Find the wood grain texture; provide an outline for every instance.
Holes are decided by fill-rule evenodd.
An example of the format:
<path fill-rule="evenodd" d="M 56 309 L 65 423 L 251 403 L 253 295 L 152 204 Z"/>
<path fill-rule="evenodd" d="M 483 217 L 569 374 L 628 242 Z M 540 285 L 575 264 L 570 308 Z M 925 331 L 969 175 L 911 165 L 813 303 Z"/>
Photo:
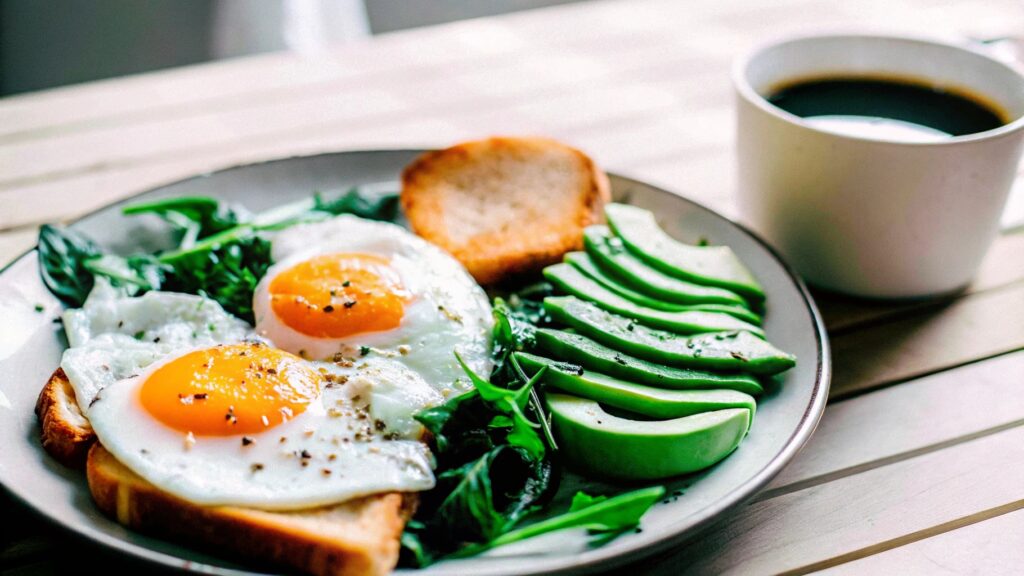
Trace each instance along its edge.
<path fill-rule="evenodd" d="M 681 549 L 670 557 L 662 559 L 652 574 L 679 574 L 683 565 L 690 574 L 804 573 L 867 556 L 1024 507 L 1024 428 L 1020 426 L 964 443 L 753 504 L 723 521 L 721 529 Z"/>
<path fill-rule="evenodd" d="M 1008 574 L 1018 574 L 1024 564 L 1024 510 L 1019 510 L 969 525 L 952 532 L 947 532 L 881 553 L 821 571 L 819 575 L 838 576 L 888 573 L 893 574 L 928 574 L 936 576 Z"/>

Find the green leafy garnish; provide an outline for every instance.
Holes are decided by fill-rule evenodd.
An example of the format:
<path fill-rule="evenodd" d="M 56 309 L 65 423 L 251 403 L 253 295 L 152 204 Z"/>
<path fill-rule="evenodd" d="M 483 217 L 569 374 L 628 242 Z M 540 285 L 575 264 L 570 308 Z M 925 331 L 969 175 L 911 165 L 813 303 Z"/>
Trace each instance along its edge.
<path fill-rule="evenodd" d="M 83 304 L 97 277 L 104 277 L 133 295 L 152 290 L 167 290 L 201 295 L 217 301 L 225 310 L 246 321 L 253 322 L 252 298 L 255 287 L 271 264 L 270 243 L 261 236 L 260 232 L 282 229 L 296 224 L 321 220 L 348 212 L 364 218 L 392 221 L 397 216 L 398 194 L 367 194 L 358 188 L 352 188 L 337 198 L 326 199 L 318 193 L 311 198 L 253 215 L 241 207 L 230 205 L 209 197 L 185 197 L 156 200 L 127 206 L 122 211 L 127 215 L 150 214 L 158 216 L 170 224 L 178 241 L 173 249 L 156 254 L 142 254 L 125 257 L 105 253 L 89 239 L 77 232 L 48 225 L 41 228 L 39 240 L 40 273 L 49 290 L 69 306 L 77 307 Z"/>
<path fill-rule="evenodd" d="M 610 536 L 615 536 L 638 526 L 641 518 L 666 492 L 660 485 L 637 490 L 609 498 L 601 496 L 594 497 L 579 491 L 575 496 L 568 512 L 535 523 L 503 534 L 487 542 L 469 546 L 456 553 L 453 557 L 464 557 L 478 554 L 486 550 L 557 531 L 575 528 L 583 528 L 592 533 L 602 535 L 604 541 Z"/>

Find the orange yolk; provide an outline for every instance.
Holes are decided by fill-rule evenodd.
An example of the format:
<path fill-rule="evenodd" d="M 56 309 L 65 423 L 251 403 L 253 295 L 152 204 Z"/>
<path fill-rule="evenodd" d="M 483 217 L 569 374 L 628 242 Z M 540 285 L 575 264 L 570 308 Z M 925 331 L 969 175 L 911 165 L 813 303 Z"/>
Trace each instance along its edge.
<path fill-rule="evenodd" d="M 249 343 L 223 346 L 190 352 L 165 364 L 152 373 L 141 386 L 140 401 L 145 410 L 160 422 L 174 429 L 199 435 L 220 436 L 255 433 L 277 425 L 305 411 L 307 405 L 318 397 L 320 377 L 305 361 L 291 354 L 262 345 Z"/>
<path fill-rule="evenodd" d="M 272 311 L 284 324 L 305 335 L 320 338 L 341 338 L 360 333 L 390 330 L 399 326 L 404 314 L 404 306 L 409 297 L 389 260 L 375 255 L 354 253 L 337 253 L 318 256 L 302 262 L 278 274 L 269 284 Z"/>

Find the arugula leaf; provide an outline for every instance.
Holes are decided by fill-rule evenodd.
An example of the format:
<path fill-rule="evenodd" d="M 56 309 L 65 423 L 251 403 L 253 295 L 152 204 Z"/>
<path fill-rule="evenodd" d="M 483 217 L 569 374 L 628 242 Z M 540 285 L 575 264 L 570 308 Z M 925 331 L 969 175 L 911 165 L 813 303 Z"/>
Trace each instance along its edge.
<path fill-rule="evenodd" d="M 43 225 L 39 231 L 38 252 L 40 274 L 45 284 L 52 294 L 69 306 L 78 307 L 82 305 L 94 285 L 94 276 L 85 263 L 101 255 L 101 249 L 87 237 L 75 231 L 50 225 Z"/>
<path fill-rule="evenodd" d="M 638 526 L 641 518 L 647 510 L 664 495 L 665 489 L 661 485 L 637 490 L 609 498 L 589 496 L 582 492 L 577 493 L 568 512 L 518 529 L 506 532 L 486 542 L 469 546 L 455 553 L 452 557 L 463 557 L 475 555 L 487 550 L 553 532 L 573 528 L 586 528 L 589 532 L 606 535 L 616 535 Z"/>
<path fill-rule="evenodd" d="M 162 218 L 173 226 L 180 234 L 179 247 L 188 247 L 197 240 L 237 226 L 249 218 L 248 213 L 240 207 L 234 207 L 210 197 L 178 197 L 134 204 L 123 208 L 122 213 L 128 215 L 152 213 Z"/>
<path fill-rule="evenodd" d="M 437 474 L 437 487 L 422 494 L 417 519 L 406 526 L 403 546 L 408 548 L 402 560 L 407 565 L 424 566 L 441 556 L 455 551 L 466 542 L 487 542 L 506 532 L 523 518 L 539 508 L 539 504 L 548 494 L 554 472 L 551 461 L 534 459 L 526 450 L 510 445 L 498 445 L 476 459 Z"/>
<path fill-rule="evenodd" d="M 161 289 L 201 295 L 216 301 L 228 312 L 250 323 L 254 322 L 252 303 L 253 294 L 256 286 L 271 264 L 270 252 L 271 243 L 257 236 L 248 236 L 202 250 L 174 256 L 172 271 L 168 273 Z"/>

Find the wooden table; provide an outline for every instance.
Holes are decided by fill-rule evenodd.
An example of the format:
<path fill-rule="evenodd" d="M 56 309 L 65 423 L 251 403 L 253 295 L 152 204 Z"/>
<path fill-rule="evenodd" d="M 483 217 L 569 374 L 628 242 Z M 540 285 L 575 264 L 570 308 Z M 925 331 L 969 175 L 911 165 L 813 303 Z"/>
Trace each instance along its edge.
<path fill-rule="evenodd" d="M 751 0 L 717 1 L 592 2 L 393 34 L 318 55 L 272 54 L 90 84 L 0 100 L 0 264 L 34 245 L 38 224 L 70 218 L 136 192 L 200 172 L 270 158 L 344 149 L 441 145 L 497 133 L 537 133 L 563 139 L 591 152 L 605 168 L 649 180 L 735 216 L 732 107 L 729 66 L 732 56 L 764 39 L 795 32 L 857 28 L 983 38 L 1024 33 L 1024 8 L 1017 0 L 937 3 L 926 0 Z M 829 408 L 811 443 L 765 491 L 690 545 L 638 568 L 656 574 L 697 573 L 1020 573 L 1024 558 L 1024 243 L 1024 232 L 999 237 L 970 290 L 944 301 L 895 304 L 867 303 L 820 295 L 832 340 L 835 369 Z M 6 502 L 0 569 L 13 574 L 43 574 L 108 560 L 95 547 L 67 542 L 65 534 Z"/>

